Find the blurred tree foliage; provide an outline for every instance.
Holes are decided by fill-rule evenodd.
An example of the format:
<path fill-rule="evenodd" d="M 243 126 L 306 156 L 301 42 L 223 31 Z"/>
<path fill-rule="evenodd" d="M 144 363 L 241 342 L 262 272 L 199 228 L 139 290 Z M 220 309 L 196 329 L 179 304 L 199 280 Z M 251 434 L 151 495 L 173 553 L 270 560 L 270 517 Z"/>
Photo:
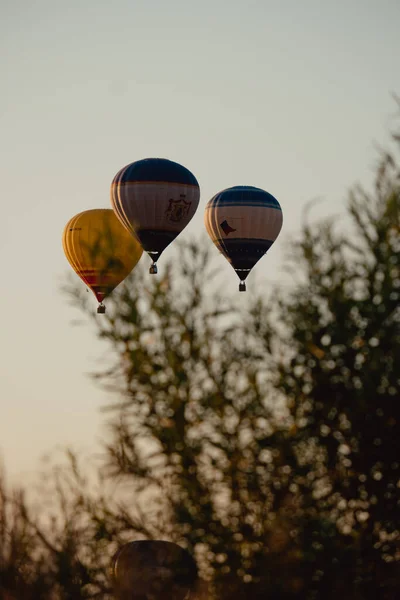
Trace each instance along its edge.
<path fill-rule="evenodd" d="M 5 485 L 0 498 L 0 590 L 3 598 L 111 598 L 107 569 L 112 552 L 126 539 L 165 538 L 187 547 L 196 557 L 203 578 L 210 581 L 210 593 L 223 600 L 242 598 L 297 599 L 391 600 L 399 597 L 400 420 L 399 389 L 400 367 L 400 234 L 400 168 L 395 151 L 381 155 L 372 194 L 356 187 L 348 201 L 347 216 L 310 224 L 307 218 L 285 264 L 293 282 L 239 306 L 221 290 L 211 261 L 215 250 L 208 241 L 180 243 L 180 262 L 164 263 L 159 276 L 151 277 L 139 267 L 108 301 L 106 316 L 93 316 L 93 303 L 75 287 L 71 291 L 75 302 L 95 324 L 97 335 L 113 350 L 95 378 L 118 394 L 107 410 L 110 433 L 97 492 L 84 479 L 76 458 L 70 453 L 68 467 L 51 478 L 53 490 L 35 513 L 20 494 L 8 497 Z"/>

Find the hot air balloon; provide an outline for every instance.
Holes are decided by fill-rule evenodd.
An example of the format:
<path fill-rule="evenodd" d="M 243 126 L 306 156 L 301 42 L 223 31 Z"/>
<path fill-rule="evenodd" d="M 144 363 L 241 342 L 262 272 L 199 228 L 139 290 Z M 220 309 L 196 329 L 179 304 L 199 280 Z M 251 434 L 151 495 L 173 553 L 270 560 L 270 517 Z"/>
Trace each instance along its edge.
<path fill-rule="evenodd" d="M 239 291 L 246 291 L 245 280 L 253 267 L 269 249 L 278 236 L 282 226 L 282 212 L 279 202 L 269 193 L 259 188 L 248 186 L 235 186 L 224 190 L 215 195 L 206 205 L 205 214 L 205 226 L 212 241 L 233 267 L 240 279 Z"/>
<path fill-rule="evenodd" d="M 184 600 L 195 585 L 198 577 L 196 563 L 190 554 L 175 543 L 158 540 L 140 540 L 128 543 L 121 547 L 114 556 L 111 566 L 111 575 L 116 593 L 118 598 L 132 600 L 150 598 L 154 600 Z"/>
<path fill-rule="evenodd" d="M 175 162 L 160 158 L 148 158 L 131 163 L 120 170 L 114 178 L 111 187 L 111 204 L 117 216 L 126 229 L 136 236 L 143 248 L 149 255 L 153 262 L 149 273 L 157 273 L 156 263 L 164 249 L 174 240 L 190 221 L 195 213 L 199 202 L 200 192 L 199 185 L 194 175 L 185 167 Z"/>
<path fill-rule="evenodd" d="M 66 257 L 74 270 L 78 275 L 92 291 L 100 304 L 97 309 L 98 313 L 105 313 L 104 299 L 117 285 L 123 281 L 136 265 L 142 254 L 143 250 L 138 241 L 133 238 L 120 223 L 111 209 L 92 209 L 80 213 L 75 216 L 66 224 L 63 234 L 63 246 Z"/>

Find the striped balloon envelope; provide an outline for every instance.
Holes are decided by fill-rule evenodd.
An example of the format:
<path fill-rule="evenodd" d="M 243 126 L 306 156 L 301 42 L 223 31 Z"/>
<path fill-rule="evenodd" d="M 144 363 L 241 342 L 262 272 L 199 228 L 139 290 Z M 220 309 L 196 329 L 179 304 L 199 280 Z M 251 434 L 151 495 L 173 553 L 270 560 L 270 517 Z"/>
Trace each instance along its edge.
<path fill-rule="evenodd" d="M 248 186 L 236 186 L 224 190 L 215 195 L 206 205 L 205 214 L 205 226 L 212 241 L 233 267 L 240 279 L 239 291 L 246 291 L 245 280 L 253 267 L 269 249 L 279 235 L 283 220 L 281 207 L 278 201 L 269 193 L 259 188 Z"/>
<path fill-rule="evenodd" d="M 180 233 L 187 225 L 194 215 L 199 204 L 200 194 L 199 185 L 194 175 L 185 167 L 175 162 L 161 158 L 147 158 L 127 165 L 116 174 L 111 185 L 111 205 L 121 223 L 139 240 L 143 248 L 149 255 L 153 261 L 149 273 L 157 273 L 156 263 L 163 251 Z"/>
<path fill-rule="evenodd" d="M 92 291 L 100 304 L 96 312 L 105 313 L 105 307 L 102 303 L 105 297 L 109 295 L 118 284 L 122 282 L 137 264 L 142 254 L 143 250 L 138 241 L 133 238 L 120 223 L 111 209 L 93 209 L 79 213 L 69 220 L 64 229 L 62 241 L 66 257 L 72 267 L 77 274 Z"/>
<path fill-rule="evenodd" d="M 114 586 L 114 591 L 119 598 L 141 600 L 152 598 L 156 600 L 184 600 L 188 598 L 198 579 L 197 565 L 191 555 L 177 544 L 161 540 L 137 540 L 123 545 L 113 557 L 110 570 L 111 579 Z"/>

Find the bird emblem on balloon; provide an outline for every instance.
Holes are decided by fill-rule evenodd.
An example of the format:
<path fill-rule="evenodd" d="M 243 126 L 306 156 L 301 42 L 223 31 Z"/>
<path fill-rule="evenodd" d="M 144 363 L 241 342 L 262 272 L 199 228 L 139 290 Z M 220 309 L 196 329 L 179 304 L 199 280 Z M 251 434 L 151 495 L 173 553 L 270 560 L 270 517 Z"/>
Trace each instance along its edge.
<path fill-rule="evenodd" d="M 259 260 L 265 255 L 277 238 L 281 230 L 283 221 L 282 210 L 278 200 L 271 194 L 259 188 L 248 186 L 235 186 L 221 191 L 210 199 L 206 206 L 204 218 L 206 229 L 213 243 L 229 262 L 237 274 L 240 280 L 239 291 L 246 291 L 245 281 L 250 272 Z"/>

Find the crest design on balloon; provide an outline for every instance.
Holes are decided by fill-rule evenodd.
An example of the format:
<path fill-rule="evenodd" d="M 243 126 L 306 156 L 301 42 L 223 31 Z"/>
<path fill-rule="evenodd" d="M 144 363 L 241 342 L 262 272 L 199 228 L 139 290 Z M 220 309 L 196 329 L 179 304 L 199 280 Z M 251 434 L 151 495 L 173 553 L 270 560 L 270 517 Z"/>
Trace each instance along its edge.
<path fill-rule="evenodd" d="M 163 252 L 175 239 L 189 223 L 197 209 L 200 197 L 200 189 L 196 178 L 187 168 L 175 162 L 161 158 L 147 158 L 129 164 L 118 172 L 111 185 L 111 205 L 117 217 L 127 230 L 138 240 L 153 262 L 149 273 L 157 273 L 157 262 Z"/>
<path fill-rule="evenodd" d="M 185 195 L 181 193 L 179 200 L 175 200 L 171 198 L 169 201 L 169 205 L 166 212 L 166 216 L 171 222 L 178 223 L 184 219 L 188 213 L 191 203 L 185 201 Z"/>

